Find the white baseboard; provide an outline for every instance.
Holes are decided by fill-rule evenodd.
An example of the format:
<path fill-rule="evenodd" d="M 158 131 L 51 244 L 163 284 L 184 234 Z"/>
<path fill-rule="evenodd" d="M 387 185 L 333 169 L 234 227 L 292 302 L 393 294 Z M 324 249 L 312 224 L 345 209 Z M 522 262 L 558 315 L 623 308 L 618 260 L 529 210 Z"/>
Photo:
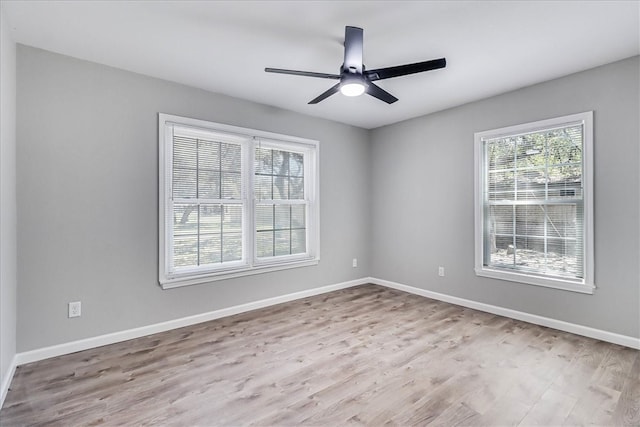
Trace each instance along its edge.
<path fill-rule="evenodd" d="M 585 326 L 514 310 L 435 292 L 381 279 L 370 277 L 367 282 L 441 301 L 478 310 L 555 329 L 628 347 L 635 349 L 640 349 L 640 339 L 628 336 L 605 331 Z"/>
<path fill-rule="evenodd" d="M 6 397 L 17 366 L 18 366 L 17 359 L 17 355 L 14 356 L 8 369 L 3 378 L 0 391 L 0 408 L 2 408 L 4 401 Z"/>
<path fill-rule="evenodd" d="M 204 322 L 282 303 L 326 293 L 359 285 L 370 283 L 474 309 L 596 339 L 640 350 L 640 339 L 545 317 L 452 296 L 381 279 L 368 277 L 293 293 L 252 302 L 205 313 L 123 331 L 116 332 L 20 353 L 16 354 L 0 389 L 0 409 L 8 391 L 9 386 L 17 366 L 49 358 L 106 345 Z"/>
<path fill-rule="evenodd" d="M 16 354 L 17 365 L 20 365 L 62 355 L 137 338 L 174 329 L 192 325 L 278 304 L 317 295 L 368 283 L 367 278 L 354 280 L 307 290 L 261 300 L 204 313 L 150 325 L 79 340 Z"/>

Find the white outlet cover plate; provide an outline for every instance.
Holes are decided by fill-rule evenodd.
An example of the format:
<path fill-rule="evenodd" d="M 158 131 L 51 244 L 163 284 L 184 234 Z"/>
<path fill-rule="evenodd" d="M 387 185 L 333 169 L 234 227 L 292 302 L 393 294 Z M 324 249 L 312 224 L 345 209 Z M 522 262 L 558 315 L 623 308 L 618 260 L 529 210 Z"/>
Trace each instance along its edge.
<path fill-rule="evenodd" d="M 68 305 L 68 317 L 71 318 L 76 317 L 80 317 L 81 315 L 81 302 L 77 301 L 75 302 L 70 302 Z"/>

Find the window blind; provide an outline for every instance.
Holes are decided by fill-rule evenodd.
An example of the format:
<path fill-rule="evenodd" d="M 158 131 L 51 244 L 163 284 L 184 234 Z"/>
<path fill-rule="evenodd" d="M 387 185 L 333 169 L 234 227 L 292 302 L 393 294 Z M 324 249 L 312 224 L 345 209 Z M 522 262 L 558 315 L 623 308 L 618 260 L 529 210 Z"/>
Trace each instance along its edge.
<path fill-rule="evenodd" d="M 485 164 L 484 208 L 485 212 L 485 235 L 484 266 L 516 270 L 531 274 L 580 280 L 584 278 L 584 246 L 583 149 L 584 131 L 582 123 L 483 140 Z"/>
<path fill-rule="evenodd" d="M 172 252 L 172 265 L 175 270 L 242 260 L 243 256 L 243 240 L 242 236 L 244 203 L 242 199 L 242 146 L 238 144 L 190 136 L 188 131 L 181 132 L 181 128 L 175 127 L 173 134 L 172 185 L 171 201 L 173 217 Z"/>
<path fill-rule="evenodd" d="M 254 165 L 254 181 L 256 232 L 256 258 L 264 258 L 300 254 L 307 253 L 307 219 L 307 203 L 305 199 L 304 160 L 304 154 L 276 148 L 266 148 L 260 145 L 255 148 Z"/>

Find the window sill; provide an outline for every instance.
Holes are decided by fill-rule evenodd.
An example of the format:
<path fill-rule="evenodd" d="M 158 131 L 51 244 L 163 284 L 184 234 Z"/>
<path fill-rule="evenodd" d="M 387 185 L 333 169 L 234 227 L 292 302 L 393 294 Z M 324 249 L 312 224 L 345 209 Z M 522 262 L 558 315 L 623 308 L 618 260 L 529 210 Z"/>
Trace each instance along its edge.
<path fill-rule="evenodd" d="M 289 269 L 317 265 L 319 262 L 319 258 L 284 263 L 264 265 L 249 267 L 244 266 L 240 268 L 229 270 L 213 272 L 209 272 L 198 275 L 192 274 L 188 276 L 167 277 L 161 274 L 159 282 L 162 289 L 168 289 L 211 282 L 239 277 L 271 272 Z"/>
<path fill-rule="evenodd" d="M 545 287 L 569 291 L 587 294 L 594 294 L 595 286 L 588 284 L 567 280 L 529 275 L 524 273 L 514 272 L 508 272 L 499 270 L 484 268 L 480 269 L 476 268 L 476 275 L 479 276 L 515 282 L 525 284 Z"/>

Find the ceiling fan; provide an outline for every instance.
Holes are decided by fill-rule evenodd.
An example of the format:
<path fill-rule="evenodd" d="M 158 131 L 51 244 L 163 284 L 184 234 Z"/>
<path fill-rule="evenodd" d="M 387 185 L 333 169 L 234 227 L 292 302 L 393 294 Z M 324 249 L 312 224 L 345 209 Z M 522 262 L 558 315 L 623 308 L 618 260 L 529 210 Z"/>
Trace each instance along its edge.
<path fill-rule="evenodd" d="M 347 25 L 345 29 L 344 54 L 344 62 L 340 70 L 340 74 L 331 74 L 273 68 L 265 68 L 265 72 L 285 74 L 339 80 L 337 84 L 309 102 L 309 104 L 316 104 L 339 91 L 347 96 L 358 96 L 366 92 L 368 94 L 389 104 L 396 102 L 397 98 L 373 83 L 375 81 L 442 68 L 446 67 L 446 59 L 444 58 L 403 65 L 370 70 L 366 70 L 363 64 L 363 29 Z"/>

